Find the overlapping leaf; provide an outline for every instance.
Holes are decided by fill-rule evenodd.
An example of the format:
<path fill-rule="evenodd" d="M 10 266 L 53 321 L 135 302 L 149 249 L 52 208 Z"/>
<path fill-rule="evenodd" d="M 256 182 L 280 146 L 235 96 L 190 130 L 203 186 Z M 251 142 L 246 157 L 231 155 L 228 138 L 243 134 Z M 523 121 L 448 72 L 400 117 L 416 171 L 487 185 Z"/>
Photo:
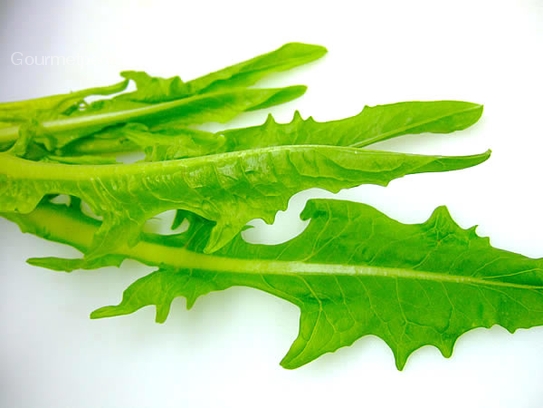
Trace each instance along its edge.
<path fill-rule="evenodd" d="M 291 195 L 308 188 L 319 187 L 333 192 L 363 184 L 385 185 L 393 179 L 415 173 L 461 169 L 481 163 L 489 157 L 489 153 L 470 156 L 449 157 L 416 155 L 373 151 L 344 147 L 303 145 L 305 146 L 283 146 L 250 150 L 162 162 L 148 162 L 125 165 L 69 165 L 28 161 L 0 152 L 0 212 L 31 212 L 46 194 L 65 194 L 78 197 L 88 203 L 96 214 L 103 217 L 103 224 L 96 236 L 92 256 L 101 255 L 127 242 L 133 245 L 137 240 L 143 224 L 151 217 L 168 210 L 178 209 L 191 211 L 216 223 L 206 250 L 213 252 L 229 241 L 252 219 L 259 218 L 272 223 L 276 211 L 286 208 Z"/>
<path fill-rule="evenodd" d="M 120 96 L 116 99 L 144 102 L 166 101 L 203 93 L 215 93 L 236 88 L 247 87 L 253 85 L 261 79 L 269 74 L 291 69 L 318 59 L 325 55 L 327 50 L 322 46 L 299 43 L 288 43 L 276 50 L 214 72 L 184 83 L 178 76 L 167 79 L 152 77 L 145 72 L 125 71 L 120 75 L 137 83 L 138 91 Z"/>
<path fill-rule="evenodd" d="M 424 345 L 434 345 L 447 357 L 451 355 L 454 343 L 460 335 L 476 327 L 488 327 L 498 324 L 510 331 L 543 324 L 543 259 L 533 259 L 491 247 L 488 239 L 477 236 L 474 228 L 464 230 L 456 225 L 444 207 L 438 208 L 426 223 L 406 225 L 393 220 L 371 207 L 363 204 L 330 200 L 313 200 L 308 203 L 301 217 L 312 221 L 301 235 L 286 243 L 272 246 L 248 244 L 239 237 L 212 255 L 203 252 L 214 225 L 205 219 L 193 218 L 188 232 L 175 236 L 145 235 L 140 243 L 133 248 L 123 247 L 91 262 L 50 258 L 29 260 L 33 264 L 59 270 L 117 265 L 128 257 L 150 265 L 161 266 L 159 270 L 137 281 L 126 290 L 120 305 L 101 308 L 92 313 L 93 318 L 117 316 L 133 312 L 148 305 L 156 305 L 158 322 L 166 320 L 173 298 L 185 296 L 189 309 L 201 295 L 235 286 L 246 286 L 265 291 L 295 304 L 301 309 L 300 332 L 281 364 L 287 368 L 296 368 L 367 335 L 375 335 L 383 339 L 393 351 L 398 369 L 403 368 L 409 355 Z M 84 252 L 89 249 L 99 222 L 81 215 L 77 208 L 59 207 L 45 203 L 29 215 L 7 215 L 26 231 L 74 246 Z"/>
<path fill-rule="evenodd" d="M 295 115 L 291 123 L 279 124 L 271 117 L 261 126 L 210 133 L 190 127 L 208 121 L 227 121 L 240 113 L 285 102 L 301 95 L 306 89 L 300 86 L 272 89 L 246 89 L 265 75 L 313 61 L 326 53 L 323 47 L 292 43 L 272 52 L 185 83 L 178 77 L 157 79 L 143 72 L 125 71 L 121 76 L 136 83 L 137 90 L 87 104 L 83 98 L 93 95 L 110 95 L 125 90 L 127 81 L 108 87 L 85 90 L 70 94 L 0 105 L 0 215 L 17 222 L 23 231 L 74 246 L 85 255 L 82 259 L 41 258 L 29 260 L 32 264 L 58 270 L 91 269 L 107 265 L 119 265 L 128 257 L 160 269 L 128 287 L 119 306 L 102 307 L 91 315 L 96 318 L 126 314 L 148 305 L 157 306 L 157 321 L 165 320 L 174 297 L 185 296 L 189 308 L 200 295 L 238 285 L 263 290 L 301 307 L 300 333 L 282 363 L 287 368 L 296 368 L 371 333 L 380 337 L 392 348 L 400 370 L 413 350 L 427 344 L 436 346 L 448 357 L 457 338 L 469 329 L 499 324 L 509 330 L 543 324 L 543 262 L 493 248 L 473 230 L 461 230 L 442 207 L 426 222 L 419 225 L 402 225 L 367 205 L 327 200 L 310 201 L 301 217 L 312 221 L 302 235 L 282 245 L 268 246 L 247 244 L 239 234 L 249 220 L 261 218 L 270 223 L 278 210 L 284 209 L 293 193 L 317 186 L 333 192 L 367 183 L 382 185 L 408 174 L 462 169 L 484 162 L 490 153 L 456 157 L 428 156 L 365 150 L 370 144 L 406 134 L 454 132 L 469 127 L 480 118 L 483 106 L 460 101 L 408 102 L 364 108 L 361 113 L 351 118 L 321 123 Z M 172 208 L 192 220 L 188 232 L 164 237 L 141 232 L 147 219 Z M 130 164 L 111 164 L 115 153 L 142 150 L 148 161 Z M 72 197 L 69 207 L 50 203 L 48 199 L 62 193 Z M 84 215 L 80 207 L 83 200 L 103 221 Z"/>
<path fill-rule="evenodd" d="M 264 125 L 246 128 L 227 130 L 220 133 L 226 137 L 229 150 L 241 150 L 273 145 L 298 144 L 325 144 L 341 146 L 365 147 L 377 142 L 408 134 L 433 133 L 449 133 L 467 128 L 479 120 L 483 111 L 482 105 L 459 101 L 433 101 L 429 102 L 404 102 L 371 107 L 367 106 L 357 115 L 349 118 L 326 122 L 318 122 L 310 117 L 304 121 L 297 112 L 292 121 L 286 124 L 278 124 L 270 114 Z"/>
<path fill-rule="evenodd" d="M 119 129 L 114 129 L 90 139 L 70 145 L 67 151 L 73 154 L 98 154 L 106 152 L 112 152 L 141 150 L 145 152 L 148 160 L 167 160 L 206 154 L 244 150 L 265 147 L 289 145 L 329 145 L 359 147 L 365 147 L 377 142 L 408 134 L 431 133 L 449 133 L 467 128 L 478 121 L 483 111 L 482 105 L 459 101 L 429 101 L 427 102 L 405 102 L 364 108 L 360 114 L 344 119 L 325 122 L 318 122 L 310 117 L 304 120 L 297 111 L 290 123 L 278 124 L 270 114 L 264 124 L 257 126 L 225 130 L 214 133 L 186 128 L 165 129 L 152 131 L 149 127 L 129 125 Z M 197 148 L 193 146 L 203 146 L 204 150 Z"/>
<path fill-rule="evenodd" d="M 43 146 L 50 154 L 74 141 L 93 134 L 111 126 L 136 122 L 157 127 L 166 126 L 187 126 L 211 121 L 224 122 L 245 111 L 259 109 L 283 103 L 301 96 L 305 91 L 305 86 L 293 86 L 277 89 L 246 89 L 267 74 L 281 71 L 305 64 L 323 56 L 326 52 L 325 47 L 291 42 L 274 51 L 212 73 L 185 83 L 178 77 L 166 79 L 151 76 L 144 72 L 126 71 L 122 73 L 126 80 L 112 86 L 92 88 L 68 94 L 52 96 L 25 101 L 0 104 L 0 151 L 16 143 L 20 144 L 15 148 L 18 154 L 24 157 L 30 141 L 19 137 L 20 131 L 33 121 L 40 122 L 40 128 L 33 127 L 34 134 L 31 142 Z M 138 90 L 86 104 L 84 98 L 89 96 L 110 95 L 125 90 L 129 80 L 134 80 Z"/>

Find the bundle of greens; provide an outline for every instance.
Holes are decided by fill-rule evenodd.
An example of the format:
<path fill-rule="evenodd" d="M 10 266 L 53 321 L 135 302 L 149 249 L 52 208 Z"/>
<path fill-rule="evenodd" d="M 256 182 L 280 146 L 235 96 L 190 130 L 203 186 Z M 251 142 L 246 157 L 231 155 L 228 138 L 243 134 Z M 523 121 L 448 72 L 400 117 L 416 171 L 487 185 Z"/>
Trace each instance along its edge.
<path fill-rule="evenodd" d="M 250 87 L 264 76 L 314 61 L 327 52 L 320 46 L 292 43 L 277 50 L 185 83 L 178 77 L 163 79 L 132 71 L 120 73 L 126 80 L 114 85 L 19 102 L 0 103 L 0 215 L 18 224 L 22 231 L 74 247 L 83 253 L 81 259 L 31 258 L 28 263 L 58 271 L 85 270 L 120 264 L 127 258 L 159 268 L 127 288 L 119 305 L 100 308 L 91 313 L 92 319 L 129 314 L 145 306 L 156 305 L 156 322 L 165 322 L 173 298 L 184 296 L 189 309 L 201 295 L 235 286 L 247 286 L 262 290 L 296 304 L 301 310 L 299 335 L 280 364 L 294 369 L 371 333 L 383 339 L 394 352 L 397 368 L 402 369 L 411 353 L 424 345 L 434 345 L 450 357 L 455 339 L 470 329 L 498 324 L 511 331 L 543 324 L 543 261 L 492 248 L 487 240 L 457 226 L 443 206 L 437 209 L 428 221 L 419 225 L 403 225 L 365 204 L 326 199 L 310 200 L 300 217 L 310 223 L 300 236 L 280 245 L 249 244 L 239 235 L 249 221 L 259 218 L 270 224 L 294 194 L 315 186 L 333 192 L 365 184 L 387 185 L 391 180 L 410 174 L 465 169 L 488 160 L 490 152 L 464 156 L 431 156 L 368 150 L 373 143 L 408 134 L 449 133 L 467 128 L 479 120 L 483 106 L 461 101 L 406 102 L 365 108 L 357 116 L 323 123 L 296 114 L 290 123 L 278 124 L 271 115 L 263 125 L 215 132 L 203 131 L 196 126 L 208 122 L 225 122 L 244 112 L 269 107 L 298 98 L 306 89 L 302 86 L 267 89 Z M 186 231 L 165 235 L 143 231 L 144 223 L 167 210 L 177 210 L 172 229 L 188 220 Z M 141 151 L 146 158 L 134 163 L 117 162 L 118 154 Z M 135 82 L 136 91 L 126 92 L 129 81 Z M 106 96 L 88 104 L 86 97 Z M 59 203 L 58 196 L 68 197 L 67 202 Z"/>

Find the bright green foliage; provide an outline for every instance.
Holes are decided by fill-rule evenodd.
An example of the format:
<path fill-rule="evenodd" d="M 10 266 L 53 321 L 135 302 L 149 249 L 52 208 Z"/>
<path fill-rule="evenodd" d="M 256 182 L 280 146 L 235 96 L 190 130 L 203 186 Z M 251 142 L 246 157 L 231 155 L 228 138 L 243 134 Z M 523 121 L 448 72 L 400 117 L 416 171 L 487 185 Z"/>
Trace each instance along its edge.
<path fill-rule="evenodd" d="M 151 77 L 144 72 L 126 71 L 121 74 L 124 78 L 134 80 L 139 90 L 129 94 L 119 96 L 118 99 L 145 102 L 161 102 L 204 93 L 214 93 L 253 85 L 259 80 L 271 73 L 287 70 L 302 65 L 320 58 L 326 54 L 326 49 L 321 46 L 296 43 L 289 43 L 272 52 L 265 54 L 184 83 L 179 77 L 164 79 Z"/>
<path fill-rule="evenodd" d="M 467 128 L 479 120 L 483 111 L 482 105 L 458 101 L 435 101 L 431 102 L 405 102 L 371 107 L 366 106 L 359 115 L 344 119 L 326 122 L 317 122 L 311 117 L 304 121 L 297 112 L 290 124 L 277 124 L 271 115 L 263 125 L 248 128 L 228 130 L 221 133 L 226 137 L 229 150 L 241 150 L 272 145 L 299 144 L 327 144 L 340 146 L 363 147 L 388 139 L 408 134 L 433 133 L 449 133 Z"/>
<path fill-rule="evenodd" d="M 344 147 L 303 145 L 266 148 L 161 162 L 108 165 L 78 165 L 76 172 L 71 165 L 27 161 L 5 153 L 0 153 L 0 212 L 18 212 L 27 213 L 33 210 L 43 197 L 50 194 L 65 194 L 78 197 L 87 202 L 96 214 L 103 217 L 103 224 L 96 236 L 91 256 L 102 255 L 127 242 L 132 245 L 136 242 L 143 225 L 148 219 L 167 210 L 178 209 L 190 211 L 217 223 L 206 249 L 211 253 L 230 241 L 251 219 L 260 218 L 272 223 L 276 212 L 287 207 L 288 201 L 293 194 L 312 187 L 320 187 L 333 192 L 367 183 L 385 185 L 393 179 L 414 173 L 460 169 L 478 164 L 490 157 L 488 153 L 472 156 L 448 157 L 414 155 L 363 150 Z"/>
<path fill-rule="evenodd" d="M 387 185 L 391 180 L 410 174 L 456 170 L 478 165 L 488 159 L 489 152 L 466 156 L 429 156 L 368 150 L 370 144 L 407 134 L 450 133 L 467 128 L 479 120 L 483 109 L 479 104 L 456 101 L 406 102 L 364 108 L 358 116 L 322 123 L 296 113 L 291 123 L 279 124 L 270 115 L 263 125 L 212 133 L 193 127 L 204 122 L 226 122 L 240 113 L 289 101 L 305 93 L 304 85 L 273 89 L 247 88 L 266 75 L 289 69 L 320 58 L 327 51 L 322 47 L 291 42 L 277 50 L 184 83 L 179 77 L 159 78 L 137 71 L 123 71 L 123 83 L 27 101 L 0 104 L 0 215 L 17 223 L 24 231 L 80 249 L 82 259 L 41 258 L 28 260 L 31 264 L 58 270 L 93 269 L 108 265 L 119 265 L 128 258 L 159 268 L 126 289 L 121 304 L 93 311 L 94 318 L 126 314 L 148 305 L 156 305 L 158 322 L 165 321 L 174 297 L 185 296 L 189 308 L 200 295 L 234 286 L 247 286 L 265 291 L 297 305 L 301 310 L 300 333 L 281 365 L 294 369 L 371 333 L 383 339 L 392 349 L 400 370 L 411 353 L 425 344 L 437 346 L 448 357 L 458 336 L 472 328 L 499 324 L 509 330 L 543 324 L 543 262 L 493 248 L 472 229 L 464 231 L 454 223 L 445 209 L 440 207 L 427 222 L 419 225 L 402 225 L 367 205 L 328 200 L 310 201 L 302 215 L 310 224 L 300 236 L 286 243 L 273 246 L 248 244 L 239 235 L 249 221 L 258 218 L 271 223 L 278 210 L 285 209 L 293 194 L 315 186 L 333 192 L 363 184 Z M 145 221 L 167 210 L 177 210 L 176 226 L 187 216 L 191 225 L 185 233 L 165 236 L 142 232 Z M 129 164 L 116 163 L 116 153 L 137 151 L 145 153 L 145 161 Z M 69 206 L 51 203 L 60 193 L 71 197 Z M 83 214 L 82 203 L 88 204 L 99 220 Z M 84 98 L 98 95 L 112 96 L 89 103 Z M 125 92 L 129 81 L 136 83 L 136 91 Z"/>
<path fill-rule="evenodd" d="M 143 73 L 124 72 L 125 77 L 136 81 L 139 90 L 97 102 L 65 119 L 42 122 L 35 119 L 20 126 L 17 141 L 8 152 L 0 153 L 0 211 L 29 213 L 48 194 L 65 194 L 83 199 L 103 221 L 88 257 L 96 257 L 126 243 L 133 245 L 137 242 L 142 226 L 150 218 L 167 210 L 190 211 L 216 223 L 205 251 L 213 252 L 229 242 L 251 219 L 260 218 L 271 223 L 277 211 L 285 209 L 291 196 L 305 189 L 319 187 L 333 192 L 367 183 L 385 185 L 395 178 L 414 173 L 457 170 L 478 164 L 490 157 L 488 153 L 458 157 L 426 156 L 363 150 L 358 147 L 400 135 L 425 132 L 448 133 L 466 128 L 478 120 L 483 110 L 481 105 L 457 101 L 413 102 L 367 107 L 358 115 L 342 120 L 319 123 L 311 119 L 303 120 L 297 114 L 290 124 L 278 124 L 270 117 L 263 126 L 212 133 L 184 126 L 207 121 L 230 119 L 242 111 L 255 108 L 281 95 L 294 95 L 300 87 L 273 89 L 246 89 L 239 86 L 251 84 L 266 73 L 283 70 L 323 55 L 322 47 L 293 43 L 268 54 L 186 83 L 177 77 L 168 79 L 152 78 Z M 111 164 L 111 152 L 125 151 L 127 143 L 130 151 L 135 145 L 145 153 L 149 163 Z M 235 81 L 236 89 L 227 90 L 229 81 Z"/>
<path fill-rule="evenodd" d="M 247 244 L 240 236 L 212 255 L 203 253 L 213 227 L 209 221 L 193 216 L 188 232 L 173 236 L 145 234 L 134 248 L 124 247 L 87 263 L 83 260 L 66 260 L 54 258 L 31 259 L 29 263 L 58 270 L 118 265 L 128 257 L 160 269 L 136 281 L 125 292 L 120 305 L 101 308 L 91 313 L 93 318 L 111 317 L 130 313 L 149 305 L 156 305 L 158 323 L 166 320 L 173 298 L 185 296 L 189 309 L 201 295 L 235 286 L 246 286 L 265 291 L 295 304 L 301 309 L 300 332 L 281 364 L 287 368 L 296 368 L 369 334 L 382 338 L 393 350 L 398 369 L 402 369 L 410 353 L 425 345 L 434 345 L 447 357 L 451 355 L 454 343 L 460 335 L 476 327 L 488 327 L 498 324 L 510 331 L 543 324 L 543 259 L 536 260 L 491 247 L 487 238 L 478 237 L 474 229 L 464 230 L 456 225 L 445 208 L 440 206 L 424 224 L 405 225 L 391 219 L 369 206 L 357 203 L 329 200 L 313 200 L 308 203 L 301 218 L 311 220 L 303 234 L 286 243 L 274 246 Z M 88 249 L 99 223 L 82 215 L 78 209 L 44 203 L 30 215 L 7 215 L 25 231 L 73 245 L 84 252 Z"/>
<path fill-rule="evenodd" d="M 132 102 L 125 102 L 130 106 L 125 109 L 112 110 L 102 109 L 97 113 L 85 111 L 85 115 L 73 115 L 65 118 L 60 116 L 55 119 L 43 121 L 36 125 L 34 119 L 17 126 L 0 128 L 0 141 L 17 139 L 15 145 L 18 151 L 27 151 L 30 140 L 48 152 L 55 152 L 59 149 L 81 138 L 114 126 L 130 123 L 139 123 L 158 129 L 166 123 L 171 127 L 210 122 L 225 122 L 246 111 L 258 108 L 278 99 L 280 103 L 299 97 L 305 92 L 305 86 L 292 86 L 278 89 L 236 89 L 215 94 L 203 94 L 166 102 L 134 107 Z M 19 138 L 21 131 L 31 132 L 31 138 Z M 115 105 L 125 106 L 123 104 L 115 103 Z"/>
<path fill-rule="evenodd" d="M 84 98 L 89 96 L 110 95 L 124 91 L 127 87 L 130 81 L 126 80 L 110 86 L 91 88 L 67 94 L 63 94 L 38 98 L 29 100 L 12 102 L 0 103 L 0 119 L 4 128 L 5 127 L 26 121 L 30 118 L 41 119 L 49 119 L 53 117 L 64 115 L 68 115 L 78 109 Z"/>
<path fill-rule="evenodd" d="M 175 159 L 231 151 L 235 151 L 275 146 L 294 145 L 326 145 L 360 147 L 365 147 L 377 142 L 408 134 L 429 133 L 449 133 L 467 128 L 480 119 L 484 107 L 473 103 L 457 101 L 433 101 L 431 102 L 405 102 L 364 108 L 360 114 L 349 118 L 326 122 L 318 122 L 311 118 L 303 120 L 297 111 L 290 123 L 278 124 L 270 114 L 264 124 L 252 127 L 225 130 L 214 133 L 180 127 L 152 131 L 149 127 L 138 124 L 131 124 L 102 133 L 95 137 L 70 146 L 72 154 L 98 154 L 103 152 L 140 150 L 146 153 L 147 160 L 153 161 Z"/>
<path fill-rule="evenodd" d="M 18 142 L 17 155 L 28 157 L 26 153 L 32 141 L 33 159 L 40 158 L 81 138 L 92 135 L 109 127 L 130 123 L 140 123 L 151 126 L 184 126 L 212 121 L 225 122 L 245 111 L 265 108 L 297 98 L 305 92 L 305 86 L 294 86 L 278 89 L 246 89 L 262 78 L 271 73 L 285 70 L 310 62 L 323 56 L 326 52 L 325 47 L 296 43 L 287 44 L 275 51 L 229 67 L 185 83 L 178 77 L 166 79 L 151 76 L 143 72 L 126 71 L 121 74 L 127 80 L 111 86 L 87 89 L 69 94 L 58 95 L 25 101 L 0 104 L 0 151 Z M 89 96 L 109 95 L 126 90 L 129 80 L 133 80 L 137 86 L 136 91 L 97 101 L 87 104 L 84 99 Z M 32 130 L 32 138 L 19 138 L 20 130 Z M 40 126 L 34 126 L 37 120 Z"/>

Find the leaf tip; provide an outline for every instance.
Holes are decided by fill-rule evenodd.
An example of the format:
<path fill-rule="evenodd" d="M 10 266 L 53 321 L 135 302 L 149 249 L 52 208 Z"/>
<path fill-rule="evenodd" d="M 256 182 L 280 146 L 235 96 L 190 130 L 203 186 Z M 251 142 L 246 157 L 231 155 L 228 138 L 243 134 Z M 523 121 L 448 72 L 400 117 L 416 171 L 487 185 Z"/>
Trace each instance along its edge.
<path fill-rule="evenodd" d="M 264 125 L 263 123 L 264 128 L 275 125 L 277 123 L 274 118 L 272 114 L 270 113 L 269 112 L 265 122 L 264 121 Z"/>
<path fill-rule="evenodd" d="M 328 50 L 327 48 L 321 45 L 315 44 L 311 44 L 299 42 L 290 42 L 283 45 L 282 49 L 295 48 L 298 54 L 304 53 L 312 55 L 316 59 L 320 58 L 326 54 L 327 54 Z"/>
<path fill-rule="evenodd" d="M 290 365 L 286 363 L 282 360 L 280 363 L 280 366 L 285 369 L 289 370 L 293 370 L 297 368 L 298 367 L 290 366 Z"/>
<path fill-rule="evenodd" d="M 95 320 L 93 319 L 97 319 L 114 316 L 111 312 L 111 306 L 106 306 L 97 309 L 91 312 L 89 318 Z"/>
<path fill-rule="evenodd" d="M 453 349 L 453 345 L 451 344 L 445 344 L 447 345 L 442 345 L 439 349 L 441 353 L 444 358 L 450 358 L 452 355 Z"/>
<path fill-rule="evenodd" d="M 293 362 L 294 358 L 290 356 L 290 353 L 283 357 L 283 359 L 279 363 L 282 368 L 289 370 L 293 370 L 300 367 L 300 366 L 304 364 L 297 364 Z"/>
<path fill-rule="evenodd" d="M 193 307 L 195 303 L 198 298 L 198 296 L 194 295 L 190 295 L 192 296 L 186 296 L 186 309 L 189 310 Z"/>
<path fill-rule="evenodd" d="M 170 308 L 170 304 L 168 303 L 157 304 L 156 309 L 155 322 L 161 324 L 165 323 L 166 320 L 169 314 Z"/>
<path fill-rule="evenodd" d="M 395 364 L 398 371 L 403 371 L 405 367 L 407 360 L 408 356 L 397 354 L 394 355 L 395 360 Z"/>

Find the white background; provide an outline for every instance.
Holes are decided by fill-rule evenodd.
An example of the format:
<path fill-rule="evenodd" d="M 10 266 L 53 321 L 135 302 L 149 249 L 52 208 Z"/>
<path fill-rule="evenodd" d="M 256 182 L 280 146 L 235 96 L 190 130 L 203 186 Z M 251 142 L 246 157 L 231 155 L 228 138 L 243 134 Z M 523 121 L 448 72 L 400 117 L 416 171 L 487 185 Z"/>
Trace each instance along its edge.
<path fill-rule="evenodd" d="M 72 2 L 58 1 L 4 1 L 0 7 L 0 101 L 23 99 L 117 82 L 120 70 L 135 69 L 162 76 L 180 75 L 187 80 L 271 50 L 291 40 L 325 45 L 329 55 L 314 64 L 262 81 L 263 85 L 305 84 L 310 87 L 304 98 L 272 110 L 280 121 L 290 120 L 294 108 L 321 121 L 355 115 L 364 106 L 408 100 L 459 99 L 485 104 L 484 118 L 473 128 L 453 135 L 419 135 L 381 144 L 382 149 L 450 155 L 478 153 L 492 148 L 492 159 L 478 167 L 453 173 L 416 175 L 394 181 L 388 188 L 366 187 L 345 192 L 340 196 L 366 202 L 405 222 L 423 222 L 437 205 L 445 204 L 462 227 L 479 224 L 478 234 L 491 237 L 493 245 L 534 257 L 543 257 L 543 211 L 541 191 L 543 132 L 543 4 L 540 0 L 370 1 L 260 2 L 238 1 L 104 1 Z M 128 317 L 91 321 L 87 315 L 97 307 L 118 303 L 123 289 L 149 270 L 128 261 L 123 268 L 64 274 L 28 266 L 24 260 L 32 256 L 75 255 L 75 251 L 22 234 L 16 226 L 0 218 L 0 408 L 112 408 L 349 406 L 390 407 L 536 408 L 543 406 L 543 328 L 520 330 L 512 336 L 501 328 L 473 330 L 458 341 L 452 359 L 444 359 L 435 348 L 425 347 L 411 356 L 403 373 L 396 370 L 390 349 L 378 338 L 368 337 L 292 372 L 277 365 L 297 334 L 299 310 L 287 302 L 251 289 L 237 288 L 205 296 L 187 313 L 182 299 L 176 300 L 167 323 L 155 325 L 153 308 L 146 308 Z M 96 63 L 59 66 L 12 65 L 11 54 L 21 52 L 26 56 L 73 56 L 93 59 Z M 248 238 L 284 239 L 293 222 L 281 215 L 277 226 L 252 230 Z M 266 112 L 242 116 L 231 125 L 261 123 Z M 304 203 L 299 198 L 291 208 L 291 220 Z"/>

